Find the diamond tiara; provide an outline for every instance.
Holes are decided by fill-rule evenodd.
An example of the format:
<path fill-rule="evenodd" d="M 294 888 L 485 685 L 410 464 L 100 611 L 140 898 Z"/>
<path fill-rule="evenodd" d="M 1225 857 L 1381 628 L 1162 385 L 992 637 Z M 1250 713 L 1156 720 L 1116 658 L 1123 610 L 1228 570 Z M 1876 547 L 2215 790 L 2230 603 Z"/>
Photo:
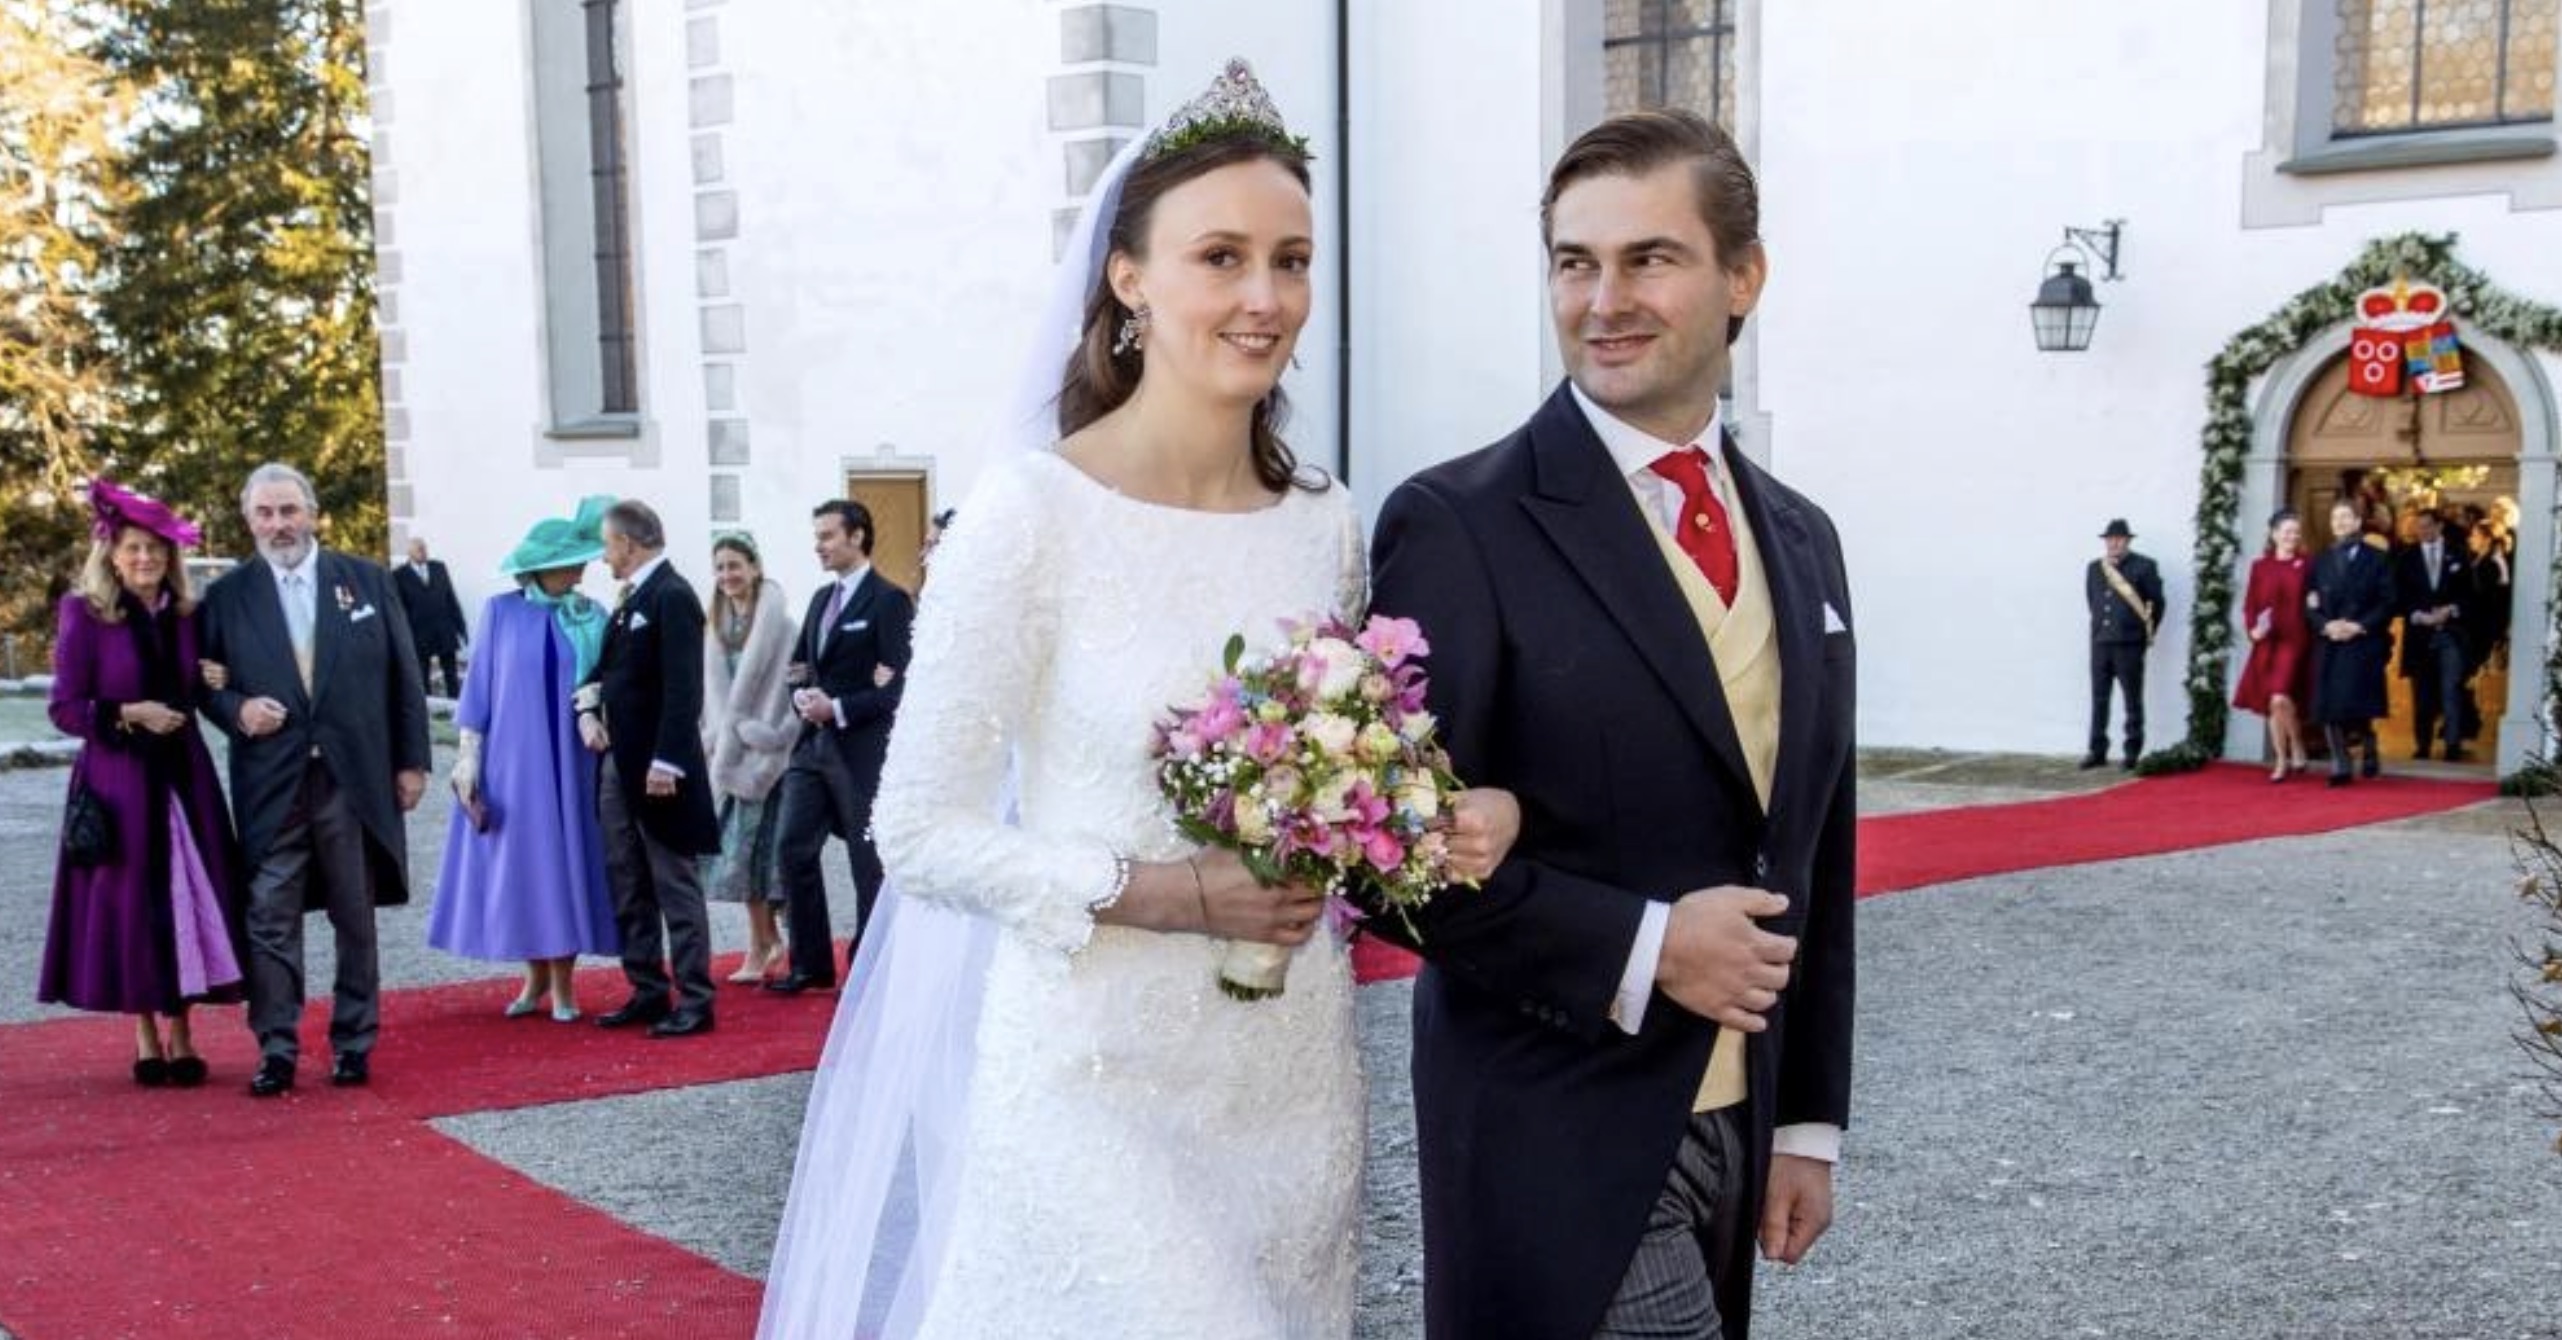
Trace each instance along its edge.
<path fill-rule="evenodd" d="M 1290 134 L 1273 100 L 1243 58 L 1232 58 L 1206 91 L 1171 114 L 1142 147 L 1139 161 L 1149 161 L 1214 139 L 1238 136 L 1263 140 L 1306 157 L 1307 139 Z"/>

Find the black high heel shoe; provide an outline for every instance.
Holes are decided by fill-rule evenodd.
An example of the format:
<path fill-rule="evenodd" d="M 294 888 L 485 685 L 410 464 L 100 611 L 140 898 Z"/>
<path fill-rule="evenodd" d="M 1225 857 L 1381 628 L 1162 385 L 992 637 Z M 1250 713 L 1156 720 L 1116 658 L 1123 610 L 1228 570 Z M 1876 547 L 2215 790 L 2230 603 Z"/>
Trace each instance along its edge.
<path fill-rule="evenodd" d="M 147 1057 L 137 1059 L 133 1064 L 132 1073 L 135 1084 L 144 1087 L 163 1087 L 169 1083 L 171 1076 L 169 1063 L 163 1057 Z"/>
<path fill-rule="evenodd" d="M 168 1080 L 175 1087 L 190 1088 L 200 1086 L 205 1083 L 209 1075 L 208 1065 L 201 1057 L 189 1055 L 170 1059 L 168 1063 Z"/>

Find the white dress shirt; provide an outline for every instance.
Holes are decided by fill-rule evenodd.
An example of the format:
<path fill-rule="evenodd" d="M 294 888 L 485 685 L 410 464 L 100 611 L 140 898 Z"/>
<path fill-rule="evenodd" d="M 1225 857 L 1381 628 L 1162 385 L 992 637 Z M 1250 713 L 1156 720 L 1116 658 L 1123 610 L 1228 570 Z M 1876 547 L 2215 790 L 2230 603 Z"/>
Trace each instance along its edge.
<path fill-rule="evenodd" d="M 1734 508 L 1732 486 L 1723 453 L 1722 404 L 1715 410 L 1695 442 L 1669 443 L 1624 422 L 1600 407 L 1570 382 L 1571 395 L 1625 479 L 1642 512 L 1667 538 L 1674 537 L 1685 506 L 1681 485 L 1654 472 L 1653 463 L 1665 455 L 1693 446 L 1706 453 L 1710 483 L 1722 507 Z M 1670 904 L 1648 900 L 1611 1008 L 1611 1019 L 1629 1035 L 1639 1032 L 1652 997 L 1670 912 Z M 1838 1163 L 1842 1129 L 1828 1123 L 1806 1123 L 1780 1127 L 1774 1132 L 1774 1151 Z"/>

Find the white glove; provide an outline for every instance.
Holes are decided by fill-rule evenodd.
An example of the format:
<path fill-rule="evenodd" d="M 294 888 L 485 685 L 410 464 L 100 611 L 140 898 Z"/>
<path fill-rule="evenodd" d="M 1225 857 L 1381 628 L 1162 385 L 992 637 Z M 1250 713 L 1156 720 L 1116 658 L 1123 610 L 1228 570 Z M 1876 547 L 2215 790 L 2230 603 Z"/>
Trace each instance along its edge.
<path fill-rule="evenodd" d="M 466 729 L 459 732 L 458 756 L 450 777 L 451 785 L 457 796 L 468 802 L 476 795 L 482 739 L 480 733 Z"/>

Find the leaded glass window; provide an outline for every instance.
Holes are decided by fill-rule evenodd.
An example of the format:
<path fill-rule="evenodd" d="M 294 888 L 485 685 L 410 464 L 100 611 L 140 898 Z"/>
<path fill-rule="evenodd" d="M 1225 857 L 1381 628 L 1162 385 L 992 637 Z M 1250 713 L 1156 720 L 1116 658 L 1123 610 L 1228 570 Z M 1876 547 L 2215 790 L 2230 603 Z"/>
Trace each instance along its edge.
<path fill-rule="evenodd" d="M 2334 66 L 2334 134 L 2341 137 L 2551 121 L 2555 103 L 2558 0 L 2337 0 L 2339 24 Z"/>
<path fill-rule="evenodd" d="M 1605 85 L 1608 114 L 1650 107 L 1678 106 L 1700 113 L 1729 130 L 1733 129 L 1735 98 L 1735 0 L 1606 0 L 1604 39 Z"/>
<path fill-rule="evenodd" d="M 582 0 L 585 20 L 590 174 L 595 226 L 594 256 L 602 379 L 600 408 L 606 413 L 631 413 L 637 409 L 637 354 L 634 328 L 632 251 L 622 107 L 623 85 L 616 59 L 616 0 Z"/>

